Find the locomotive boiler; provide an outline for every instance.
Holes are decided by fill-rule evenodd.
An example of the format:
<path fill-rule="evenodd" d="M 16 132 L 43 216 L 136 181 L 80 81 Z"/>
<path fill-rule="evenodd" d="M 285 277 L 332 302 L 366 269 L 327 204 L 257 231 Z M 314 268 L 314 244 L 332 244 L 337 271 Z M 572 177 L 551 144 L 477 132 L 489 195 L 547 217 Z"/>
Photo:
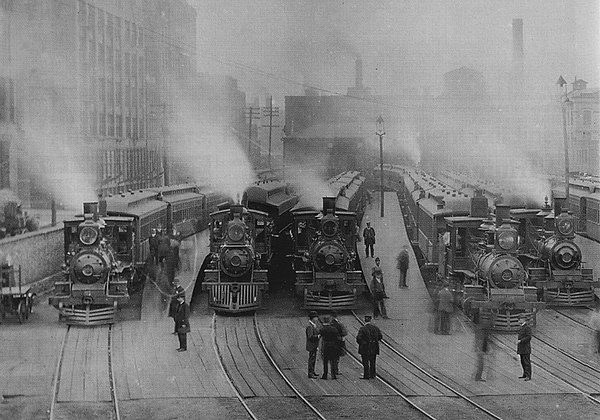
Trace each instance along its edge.
<path fill-rule="evenodd" d="M 98 203 L 84 203 L 84 211 L 83 220 L 65 221 L 65 261 L 62 267 L 63 280 L 55 282 L 53 295 L 48 301 L 59 310 L 59 319 L 69 324 L 94 325 L 113 322 L 117 308 L 129 301 L 128 284 L 132 279 L 135 271 L 131 263 L 119 260 L 113 245 L 107 238 L 104 232 L 106 221 L 98 215 Z"/>
<path fill-rule="evenodd" d="M 292 228 L 296 250 L 294 261 L 294 269 L 296 276 L 295 288 L 296 293 L 303 296 L 303 307 L 313 309 L 346 309 L 355 307 L 359 295 L 365 288 L 356 252 L 357 215 L 353 212 L 336 209 L 336 197 L 323 197 L 323 211 L 305 210 L 297 210 L 293 212 L 294 223 Z"/>

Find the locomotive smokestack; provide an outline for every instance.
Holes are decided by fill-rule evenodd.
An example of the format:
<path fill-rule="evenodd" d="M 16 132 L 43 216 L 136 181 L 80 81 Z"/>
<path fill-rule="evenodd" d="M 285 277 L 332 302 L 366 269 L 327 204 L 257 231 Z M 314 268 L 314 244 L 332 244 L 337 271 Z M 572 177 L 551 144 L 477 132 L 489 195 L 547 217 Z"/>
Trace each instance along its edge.
<path fill-rule="evenodd" d="M 554 197 L 554 216 L 556 217 L 561 214 L 563 210 L 567 211 L 566 202 L 566 198 L 562 197 Z"/>
<path fill-rule="evenodd" d="M 335 213 L 335 209 L 336 197 L 323 197 L 323 213 L 324 215 L 330 213 L 332 214 Z"/>
<path fill-rule="evenodd" d="M 475 193 L 474 197 L 471 198 L 471 205 L 470 209 L 471 217 L 488 217 L 488 203 L 487 199 L 483 196 L 483 192 L 481 190 L 477 189 Z"/>
<path fill-rule="evenodd" d="M 363 88 L 363 67 L 362 60 L 359 58 L 357 58 L 355 64 L 356 77 L 355 86 L 357 88 Z"/>
<path fill-rule="evenodd" d="M 107 202 L 105 198 L 104 198 L 102 194 L 99 195 L 99 200 L 98 204 L 99 208 L 99 216 L 102 217 L 106 217 L 107 215 Z"/>
<path fill-rule="evenodd" d="M 498 204 L 496 207 L 496 227 L 498 227 L 504 222 L 509 220 L 510 218 L 510 205 Z"/>
<path fill-rule="evenodd" d="M 83 210 L 84 218 L 87 220 L 91 219 L 96 220 L 98 220 L 98 202 L 84 202 L 83 205 Z"/>

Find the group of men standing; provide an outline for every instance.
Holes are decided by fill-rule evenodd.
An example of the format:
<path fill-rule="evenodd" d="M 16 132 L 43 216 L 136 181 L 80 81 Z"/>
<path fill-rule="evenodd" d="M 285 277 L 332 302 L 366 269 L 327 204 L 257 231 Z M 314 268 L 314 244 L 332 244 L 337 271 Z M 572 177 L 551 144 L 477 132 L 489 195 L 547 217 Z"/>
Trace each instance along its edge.
<path fill-rule="evenodd" d="M 309 315 L 309 323 L 306 328 L 306 349 L 309 353 L 308 362 L 308 377 L 312 379 L 319 378 L 315 370 L 318 349 L 321 342 L 323 366 L 323 374 L 319 377 L 323 379 L 328 379 L 328 372 L 331 371 L 331 378 L 336 379 L 340 375 L 339 366 L 339 358 L 346 353 L 345 338 L 347 334 L 347 329 L 339 320 L 335 311 L 329 315 L 325 315 L 321 321 L 316 311 L 311 311 Z M 371 316 L 367 315 L 365 319 L 365 323 L 359 330 L 356 340 L 359 346 L 359 354 L 361 355 L 364 371 L 361 379 L 370 379 L 376 377 L 376 357 L 379 352 L 379 342 L 382 338 L 381 330 L 371 323 Z"/>

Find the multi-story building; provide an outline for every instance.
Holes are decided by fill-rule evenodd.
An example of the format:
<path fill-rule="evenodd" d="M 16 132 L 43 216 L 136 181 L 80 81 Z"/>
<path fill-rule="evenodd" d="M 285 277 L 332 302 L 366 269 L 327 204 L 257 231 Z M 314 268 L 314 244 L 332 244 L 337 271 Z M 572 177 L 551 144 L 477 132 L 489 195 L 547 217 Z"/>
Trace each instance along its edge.
<path fill-rule="evenodd" d="M 170 139 L 166 138 L 169 113 L 183 85 L 194 77 L 196 11 L 183 0 L 53 0 L 15 1 L 5 0 L 0 4 L 3 35 L 0 40 L 1 61 L 0 68 L 0 161 L 3 168 L 9 167 L 10 175 L 5 176 L 0 167 L 0 186 L 8 186 L 19 193 L 23 199 L 42 200 L 52 195 L 61 201 L 70 200 L 66 190 L 75 190 L 87 196 L 100 192 L 109 193 L 163 183 L 164 150 Z"/>
<path fill-rule="evenodd" d="M 576 78 L 572 85 L 572 90 L 566 94 L 571 104 L 568 108 L 568 120 L 569 156 L 569 170 L 575 172 L 582 172 L 598 176 L 600 173 L 600 140 L 599 131 L 600 109 L 600 88 L 587 88 L 587 82 L 581 79 Z"/>

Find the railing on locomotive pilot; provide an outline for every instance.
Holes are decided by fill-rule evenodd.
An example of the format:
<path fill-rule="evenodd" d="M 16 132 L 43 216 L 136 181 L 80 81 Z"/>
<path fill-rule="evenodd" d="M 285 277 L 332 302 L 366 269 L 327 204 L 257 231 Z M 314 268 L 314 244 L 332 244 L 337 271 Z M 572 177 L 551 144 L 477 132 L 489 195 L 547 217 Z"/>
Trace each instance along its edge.
<path fill-rule="evenodd" d="M 296 271 L 296 281 L 295 286 L 297 295 L 303 295 L 303 308 L 308 309 L 352 309 L 356 308 L 359 294 L 363 292 L 365 288 L 361 271 L 331 272 L 318 272 L 314 271 Z"/>
<path fill-rule="evenodd" d="M 221 278 L 221 270 L 207 269 L 205 272 L 205 277 L 201 288 L 208 291 L 208 306 L 220 312 L 236 313 L 254 311 L 262 307 L 265 293 L 268 289 L 267 270 L 253 270 L 251 279 L 248 281 L 240 281 L 226 280 Z"/>

